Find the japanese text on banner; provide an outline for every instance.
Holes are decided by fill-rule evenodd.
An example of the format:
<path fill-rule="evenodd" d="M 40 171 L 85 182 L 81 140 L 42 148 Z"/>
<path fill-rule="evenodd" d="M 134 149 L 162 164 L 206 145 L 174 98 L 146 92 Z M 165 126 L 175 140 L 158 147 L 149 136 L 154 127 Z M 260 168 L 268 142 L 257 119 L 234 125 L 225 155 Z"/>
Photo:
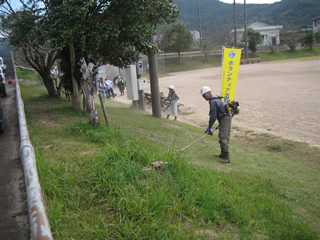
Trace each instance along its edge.
<path fill-rule="evenodd" d="M 222 73 L 221 96 L 224 97 L 224 103 L 231 102 L 234 100 L 236 86 L 238 75 L 240 62 L 241 54 L 241 49 L 224 48 L 224 49 L 222 72 Z"/>

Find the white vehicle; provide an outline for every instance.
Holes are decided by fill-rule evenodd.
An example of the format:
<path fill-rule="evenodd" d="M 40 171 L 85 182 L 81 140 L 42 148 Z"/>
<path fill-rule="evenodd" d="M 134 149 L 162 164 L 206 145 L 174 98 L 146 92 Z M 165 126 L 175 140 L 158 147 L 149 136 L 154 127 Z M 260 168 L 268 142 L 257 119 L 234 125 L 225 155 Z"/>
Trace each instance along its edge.
<path fill-rule="evenodd" d="M 0 68 L 0 95 L 1 97 L 5 97 L 7 96 L 6 92 L 5 81 L 5 77 L 1 67 Z"/>
<path fill-rule="evenodd" d="M 0 98 L 0 133 L 3 133 L 4 131 L 4 119 L 3 112 L 2 101 Z"/>
<path fill-rule="evenodd" d="M 0 68 L 3 70 L 1 71 L 4 75 L 7 67 L 4 63 L 4 61 L 2 57 L 0 57 Z"/>

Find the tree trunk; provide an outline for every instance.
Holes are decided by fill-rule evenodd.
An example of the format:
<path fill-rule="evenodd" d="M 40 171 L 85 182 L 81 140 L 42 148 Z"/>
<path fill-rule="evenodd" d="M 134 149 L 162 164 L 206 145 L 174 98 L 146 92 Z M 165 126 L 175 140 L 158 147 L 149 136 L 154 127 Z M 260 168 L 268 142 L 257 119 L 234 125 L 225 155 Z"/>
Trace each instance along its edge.
<path fill-rule="evenodd" d="M 40 75 L 43 82 L 47 90 L 49 96 L 54 97 L 58 97 L 60 96 L 56 88 L 53 80 L 51 76 L 50 77 L 50 72 L 48 73 L 41 73 Z"/>
<path fill-rule="evenodd" d="M 55 88 L 54 81 L 51 76 L 50 71 L 56 59 L 57 55 L 58 54 L 54 51 L 50 51 L 50 50 L 42 52 L 36 51 L 32 48 L 30 46 L 29 48 L 27 44 L 21 48 L 24 58 L 28 63 L 29 65 L 35 69 L 40 76 L 47 90 L 49 96 L 55 97 L 59 97 L 60 96 L 59 92 L 60 91 Z"/>
<path fill-rule="evenodd" d="M 78 82 L 75 76 L 75 55 L 74 44 L 71 42 L 68 43 L 68 44 L 70 55 L 71 73 L 73 90 L 72 95 L 72 106 L 74 110 L 81 110 L 82 103 L 81 92 L 81 86 L 79 86 Z"/>
<path fill-rule="evenodd" d="M 57 89 L 58 97 L 62 96 L 61 95 L 62 89 L 62 83 L 63 82 L 59 81 Z"/>
<path fill-rule="evenodd" d="M 100 123 L 97 116 L 98 116 L 97 110 L 96 110 L 94 102 L 94 98 L 93 94 L 94 90 L 94 86 L 87 81 L 85 79 L 83 82 L 83 91 L 85 99 L 85 104 L 87 111 L 89 115 L 91 125 L 96 125 L 100 126 Z"/>
<path fill-rule="evenodd" d="M 89 65 L 87 65 L 84 57 L 83 56 L 80 60 L 81 65 L 80 70 L 82 74 L 83 97 L 83 104 L 84 108 L 86 108 L 89 115 L 91 125 L 96 125 L 100 126 L 100 123 L 97 116 L 98 116 L 97 110 L 96 110 L 95 106 L 93 92 L 94 94 L 95 89 L 91 81 L 93 72 L 92 73 L 93 65 L 92 63 L 89 63 Z"/>

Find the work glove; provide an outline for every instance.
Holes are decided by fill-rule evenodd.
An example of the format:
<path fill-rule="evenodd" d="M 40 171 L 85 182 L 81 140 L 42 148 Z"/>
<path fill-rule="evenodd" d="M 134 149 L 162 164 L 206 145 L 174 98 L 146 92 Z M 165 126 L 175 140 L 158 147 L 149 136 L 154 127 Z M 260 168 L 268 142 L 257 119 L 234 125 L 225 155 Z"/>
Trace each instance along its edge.
<path fill-rule="evenodd" d="M 206 133 L 209 135 L 213 135 L 212 131 L 211 133 L 211 129 L 212 128 L 208 127 L 205 132 Z"/>

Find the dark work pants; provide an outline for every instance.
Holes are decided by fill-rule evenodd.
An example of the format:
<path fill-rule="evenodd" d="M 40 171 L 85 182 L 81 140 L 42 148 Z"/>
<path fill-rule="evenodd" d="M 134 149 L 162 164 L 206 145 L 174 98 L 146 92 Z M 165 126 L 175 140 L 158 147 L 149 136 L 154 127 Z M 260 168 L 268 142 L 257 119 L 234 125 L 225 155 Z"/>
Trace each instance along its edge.
<path fill-rule="evenodd" d="M 231 127 L 231 123 L 232 117 L 229 115 L 227 115 L 223 117 L 219 119 L 218 118 L 219 126 L 219 141 L 222 153 L 228 153 L 229 151 L 229 142 Z"/>

